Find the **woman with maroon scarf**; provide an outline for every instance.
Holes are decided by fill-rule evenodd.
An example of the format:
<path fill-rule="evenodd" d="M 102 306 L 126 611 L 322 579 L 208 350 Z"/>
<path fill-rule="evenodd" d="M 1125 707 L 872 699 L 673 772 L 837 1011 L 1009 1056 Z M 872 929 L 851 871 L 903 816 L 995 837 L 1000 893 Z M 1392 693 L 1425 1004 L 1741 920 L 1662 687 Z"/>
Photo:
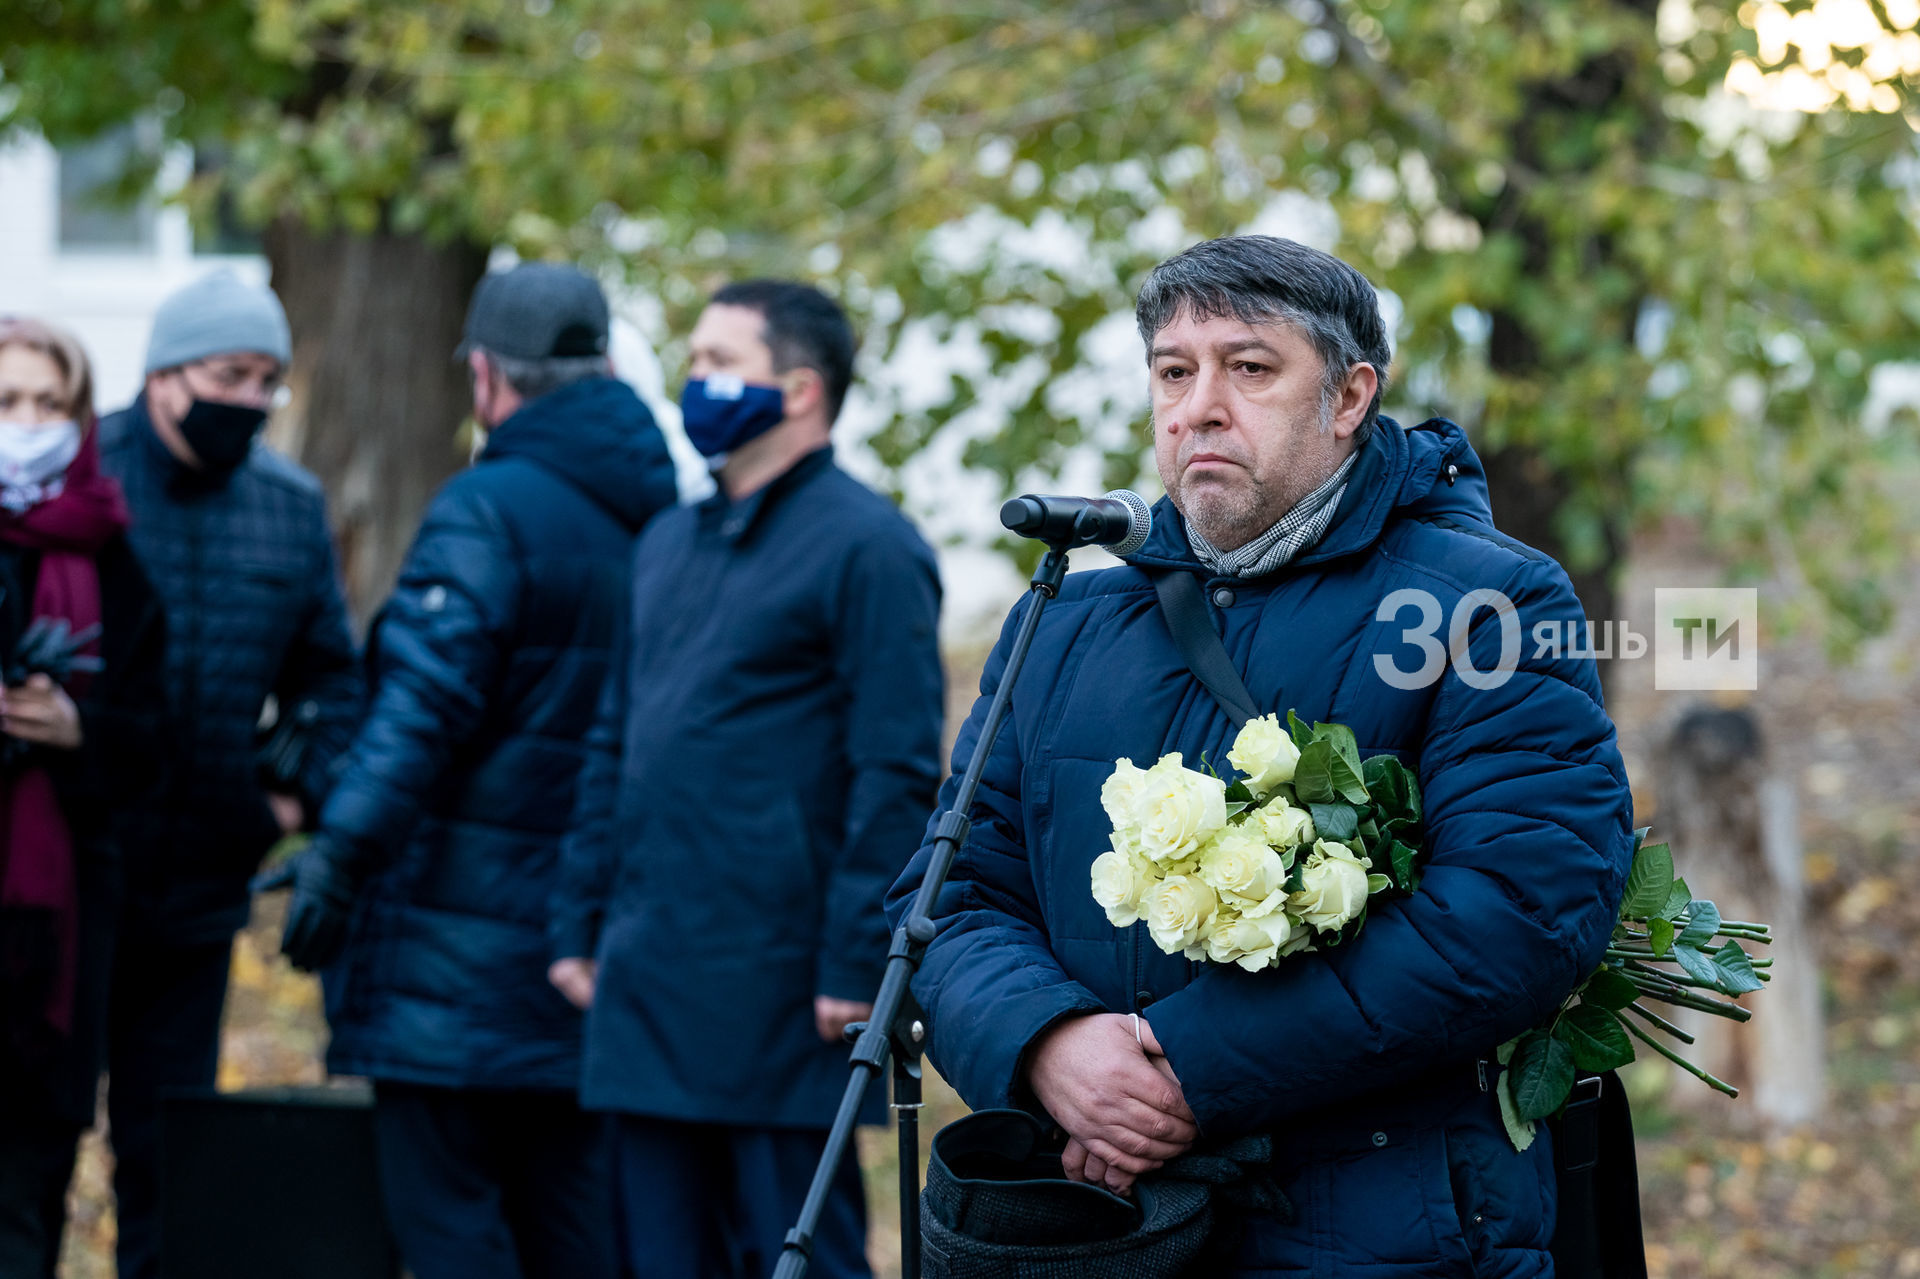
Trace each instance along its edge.
<path fill-rule="evenodd" d="M 120 891 L 114 813 L 159 782 L 163 624 L 159 603 L 125 540 L 128 514 L 117 485 L 99 471 L 89 367 L 83 350 L 69 334 L 36 321 L 0 317 L 0 1276 L 54 1276 L 76 1140 L 92 1119 L 104 1045 L 107 983 Z"/>

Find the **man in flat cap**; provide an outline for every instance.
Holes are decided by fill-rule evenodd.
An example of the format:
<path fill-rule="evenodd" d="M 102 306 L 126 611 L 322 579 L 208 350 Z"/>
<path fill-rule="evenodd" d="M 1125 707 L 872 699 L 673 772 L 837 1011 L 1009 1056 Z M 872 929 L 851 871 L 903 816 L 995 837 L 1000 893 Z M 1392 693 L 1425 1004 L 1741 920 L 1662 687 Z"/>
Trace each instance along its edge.
<path fill-rule="evenodd" d="M 433 503 L 369 640 L 370 709 L 309 849 L 297 859 L 284 951 L 298 967 L 328 969 L 329 1069 L 375 1080 L 377 1145 L 387 1210 L 409 1269 L 419 1279 L 611 1279 L 615 1272 L 606 1125 L 577 1107 L 582 1014 L 547 982 L 546 910 L 593 715 L 627 605 L 633 536 L 677 495 L 667 448 L 647 409 L 607 364 L 608 306 L 598 284 L 571 267 L 535 263 L 484 278 L 472 302 L 463 347 L 472 375 L 476 416 L 489 434 L 475 466 L 447 483 Z"/>
<path fill-rule="evenodd" d="M 248 918 L 248 879 L 269 847 L 316 812 L 360 705 L 360 681 L 320 485 L 312 475 L 255 440 L 279 391 L 290 355 L 289 324 L 272 291 L 221 271 L 170 295 L 155 315 L 140 398 L 100 423 L 101 466 L 122 484 L 133 516 L 129 540 L 167 610 L 170 785 L 127 813 L 126 904 L 110 999 L 109 1106 L 118 1206 L 118 1265 L 123 1279 L 149 1279 L 158 1273 L 157 1099 L 163 1090 L 213 1086 L 232 935 Z M 277 794 L 263 788 L 256 749 L 256 730 L 269 697 L 305 726 L 306 749 Z"/>

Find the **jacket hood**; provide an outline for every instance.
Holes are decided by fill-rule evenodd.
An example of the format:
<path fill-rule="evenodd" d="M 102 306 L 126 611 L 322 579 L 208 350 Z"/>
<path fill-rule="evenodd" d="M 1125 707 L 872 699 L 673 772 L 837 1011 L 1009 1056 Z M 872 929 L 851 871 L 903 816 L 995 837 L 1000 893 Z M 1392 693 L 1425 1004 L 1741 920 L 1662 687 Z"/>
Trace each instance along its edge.
<path fill-rule="evenodd" d="M 1349 477 L 1339 509 L 1321 540 L 1295 562 L 1304 565 L 1366 550 L 1378 539 L 1391 518 L 1450 516 L 1492 525 L 1492 515 L 1484 469 L 1461 427 L 1446 418 L 1431 418 L 1409 429 L 1382 414 Z M 1182 517 L 1167 496 L 1154 503 L 1152 530 L 1144 547 L 1124 560 L 1139 567 L 1174 567 L 1205 570 L 1190 549 Z"/>
<path fill-rule="evenodd" d="M 672 462 L 650 411 L 628 385 L 612 377 L 598 377 L 568 385 L 528 402 L 490 434 L 480 463 L 508 457 L 526 458 L 561 476 L 637 532 L 655 512 L 675 504 L 677 492 Z"/>

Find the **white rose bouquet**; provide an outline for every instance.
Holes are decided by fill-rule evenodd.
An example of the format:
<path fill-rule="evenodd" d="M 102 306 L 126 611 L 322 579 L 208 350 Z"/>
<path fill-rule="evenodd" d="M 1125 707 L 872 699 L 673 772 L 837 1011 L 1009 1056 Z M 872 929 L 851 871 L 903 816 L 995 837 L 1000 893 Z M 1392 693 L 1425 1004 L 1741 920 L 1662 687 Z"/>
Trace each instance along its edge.
<path fill-rule="evenodd" d="M 1290 712 L 1284 728 L 1275 714 L 1247 722 L 1227 754 L 1237 779 L 1187 768 L 1180 753 L 1169 754 L 1145 770 L 1122 758 L 1103 787 L 1101 801 L 1112 823 L 1111 848 L 1093 861 L 1092 894 L 1117 928 L 1144 921 L 1151 938 L 1165 952 L 1260 971 L 1289 953 L 1338 944 L 1361 927 L 1370 900 L 1382 894 L 1410 894 L 1417 884 L 1420 806 L 1414 777 L 1391 755 L 1361 761 L 1352 731 L 1338 724 L 1307 725 Z"/>
<path fill-rule="evenodd" d="M 1116 928 L 1142 922 L 1163 952 L 1261 971 L 1288 954 L 1339 944 L 1360 930 L 1372 901 L 1417 890 L 1422 810 L 1417 779 L 1392 755 L 1360 760 L 1353 732 L 1340 724 L 1305 724 L 1289 711 L 1285 729 L 1274 714 L 1247 722 L 1227 755 L 1237 780 L 1187 768 L 1175 752 L 1144 771 L 1122 758 L 1103 787 L 1101 800 L 1113 826 L 1110 848 L 1092 864 L 1092 893 Z M 1750 957 L 1743 945 L 1772 941 L 1766 924 L 1724 920 L 1713 902 L 1693 898 L 1666 844 L 1647 845 L 1645 828 L 1635 832 L 1635 854 L 1616 926 L 1602 965 L 1579 984 L 1547 1022 L 1498 1047 L 1497 1093 L 1503 1120 L 1517 1150 L 1529 1148 L 1538 1122 L 1563 1111 L 1579 1072 L 1603 1073 L 1635 1060 L 1634 1039 L 1728 1096 L 1738 1090 L 1700 1069 L 1650 1031 L 1690 1044 L 1694 1037 L 1646 1006 L 1649 1000 L 1745 1022 L 1751 1012 L 1732 1000 L 1761 989 L 1770 977 L 1771 959 Z"/>

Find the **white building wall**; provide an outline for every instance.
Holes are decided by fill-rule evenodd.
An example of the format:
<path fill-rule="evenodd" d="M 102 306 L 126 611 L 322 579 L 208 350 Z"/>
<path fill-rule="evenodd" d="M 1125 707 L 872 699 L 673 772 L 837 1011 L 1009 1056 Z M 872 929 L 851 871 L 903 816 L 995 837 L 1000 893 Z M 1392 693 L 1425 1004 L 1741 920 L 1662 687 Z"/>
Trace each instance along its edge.
<path fill-rule="evenodd" d="M 59 323 L 79 335 L 94 362 L 97 405 L 104 412 L 123 406 L 138 392 L 151 316 L 166 294 L 216 267 L 226 266 L 247 278 L 265 281 L 266 265 L 259 257 L 194 254 L 189 219 L 184 209 L 160 207 L 151 249 L 120 251 L 62 250 L 59 235 L 58 154 L 44 141 L 29 138 L 0 149 L 0 313 L 26 314 Z M 185 176 L 186 157 L 181 156 L 163 169 L 162 187 L 177 185 Z"/>

